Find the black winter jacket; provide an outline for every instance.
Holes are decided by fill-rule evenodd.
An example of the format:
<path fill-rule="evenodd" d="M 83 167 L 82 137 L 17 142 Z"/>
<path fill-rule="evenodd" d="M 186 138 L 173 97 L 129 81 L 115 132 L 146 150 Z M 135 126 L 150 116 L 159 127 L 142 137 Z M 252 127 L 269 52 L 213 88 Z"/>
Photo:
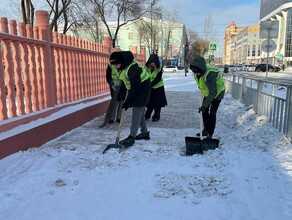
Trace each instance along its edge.
<path fill-rule="evenodd" d="M 131 86 L 131 88 L 128 92 L 127 99 L 126 97 L 125 103 L 128 103 L 130 107 L 139 107 L 146 106 L 149 100 L 151 88 L 150 78 L 142 82 L 141 81 L 140 74 L 142 73 L 143 69 L 137 64 L 133 64 L 128 71 L 128 75 Z M 120 53 L 122 54 L 123 60 L 122 64 L 119 70 L 119 71 L 123 71 L 124 70 L 130 65 L 131 65 L 134 59 L 132 52 L 128 51 L 121 51 Z"/>

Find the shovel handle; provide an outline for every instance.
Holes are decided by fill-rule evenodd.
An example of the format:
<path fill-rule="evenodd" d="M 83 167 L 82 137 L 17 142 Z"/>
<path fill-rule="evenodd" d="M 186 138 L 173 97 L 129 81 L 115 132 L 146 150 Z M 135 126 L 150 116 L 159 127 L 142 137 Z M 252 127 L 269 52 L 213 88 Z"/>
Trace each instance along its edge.
<path fill-rule="evenodd" d="M 203 131 L 203 118 L 202 111 L 200 111 L 200 140 L 203 140 L 202 129 Z M 203 103 L 203 92 L 201 92 L 200 96 L 201 106 Z"/>

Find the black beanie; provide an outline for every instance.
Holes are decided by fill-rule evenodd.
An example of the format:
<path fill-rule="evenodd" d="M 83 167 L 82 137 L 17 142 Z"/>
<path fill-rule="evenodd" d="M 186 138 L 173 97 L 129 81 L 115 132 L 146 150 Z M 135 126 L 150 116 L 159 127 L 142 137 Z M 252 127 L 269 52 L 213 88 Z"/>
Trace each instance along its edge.
<path fill-rule="evenodd" d="M 121 53 L 119 52 L 113 52 L 110 56 L 110 63 L 113 64 L 119 64 L 123 63 L 123 57 Z"/>

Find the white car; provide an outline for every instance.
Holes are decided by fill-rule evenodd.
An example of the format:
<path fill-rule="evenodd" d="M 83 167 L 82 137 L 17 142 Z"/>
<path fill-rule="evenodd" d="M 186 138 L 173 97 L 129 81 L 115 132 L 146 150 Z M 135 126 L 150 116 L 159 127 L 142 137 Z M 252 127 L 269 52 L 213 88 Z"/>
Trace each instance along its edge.
<path fill-rule="evenodd" d="M 169 66 L 164 66 L 163 69 L 164 72 L 177 72 L 178 70 L 178 68 L 176 66 L 172 65 L 167 65 Z"/>
<path fill-rule="evenodd" d="M 249 72 L 255 72 L 256 65 L 254 64 L 250 64 L 246 65 L 246 66 L 245 70 Z"/>

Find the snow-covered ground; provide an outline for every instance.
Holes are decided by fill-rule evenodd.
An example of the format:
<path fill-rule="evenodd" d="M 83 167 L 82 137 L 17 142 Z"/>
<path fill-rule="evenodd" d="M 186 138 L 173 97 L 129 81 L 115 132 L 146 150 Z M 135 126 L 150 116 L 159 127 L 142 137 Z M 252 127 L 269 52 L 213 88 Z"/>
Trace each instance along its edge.
<path fill-rule="evenodd" d="M 169 105 L 162 110 L 162 119 L 158 123 L 148 122 L 151 137 L 149 141 L 137 141 L 133 147 L 121 153 L 114 149 L 109 150 L 106 154 L 101 154 L 105 146 L 114 143 L 117 125 L 102 129 L 97 128 L 104 116 L 96 119 L 40 147 L 23 152 L 19 152 L 0 160 L 0 220 L 7 220 L 128 220 L 198 220 L 202 219 L 231 220 L 263 220 L 292 220 L 292 146 L 284 140 L 284 136 L 273 128 L 267 121 L 266 117 L 256 115 L 252 109 L 248 110 L 227 93 L 219 108 L 215 136 L 220 139 L 220 148 L 207 152 L 203 155 L 184 156 L 184 137 L 198 132 L 197 109 L 199 92 L 190 73 L 186 78 L 183 71 L 176 73 L 164 74 Z M 128 122 L 120 135 L 124 137 L 129 133 Z M 189 126 L 194 120 L 196 124 L 194 127 Z"/>

